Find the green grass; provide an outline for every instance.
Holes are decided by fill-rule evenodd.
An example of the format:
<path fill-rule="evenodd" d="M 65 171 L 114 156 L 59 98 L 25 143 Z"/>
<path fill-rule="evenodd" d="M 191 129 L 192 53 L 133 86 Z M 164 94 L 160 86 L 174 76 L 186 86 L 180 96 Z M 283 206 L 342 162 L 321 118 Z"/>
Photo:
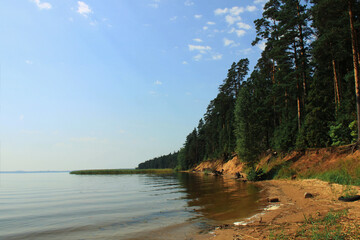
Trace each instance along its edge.
<path fill-rule="evenodd" d="M 292 176 L 297 174 L 297 172 L 293 169 L 291 168 L 287 165 L 283 165 L 276 174 L 274 178 L 277 179 L 291 179 Z"/>
<path fill-rule="evenodd" d="M 83 175 L 108 175 L 127 174 L 167 174 L 172 173 L 175 171 L 172 169 L 99 169 L 97 170 L 87 170 L 71 171 L 70 174 Z"/>
<path fill-rule="evenodd" d="M 325 217 L 321 218 L 305 217 L 305 222 L 301 225 L 296 233 L 287 235 L 283 231 L 279 234 L 275 234 L 271 231 L 269 238 L 272 239 L 301 239 L 324 240 L 331 240 L 354 239 L 360 239 L 360 233 L 359 228 L 356 224 L 350 225 L 352 224 L 343 225 L 341 221 L 346 219 L 347 213 L 346 209 L 341 211 L 330 211 Z"/>
<path fill-rule="evenodd" d="M 312 175 L 308 176 L 310 178 L 314 178 L 318 179 L 332 183 L 336 183 L 344 185 L 355 185 L 360 186 L 360 175 L 358 175 L 359 170 L 355 171 L 358 173 L 355 176 L 350 174 L 347 170 L 343 169 L 335 169 L 337 170 L 332 170 L 325 172 Z"/>

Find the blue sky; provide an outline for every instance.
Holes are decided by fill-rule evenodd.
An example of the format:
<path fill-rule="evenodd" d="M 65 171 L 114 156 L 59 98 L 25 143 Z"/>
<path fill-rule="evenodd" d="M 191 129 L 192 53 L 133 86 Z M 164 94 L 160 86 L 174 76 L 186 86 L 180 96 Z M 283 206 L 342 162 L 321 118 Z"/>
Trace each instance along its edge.
<path fill-rule="evenodd" d="M 233 61 L 249 57 L 251 70 L 260 56 L 263 45 L 251 46 L 255 33 L 253 21 L 262 15 L 263 0 L 111 0 L 6 0 L 1 3 L 0 14 L 1 120 L 1 155 L 0 170 L 64 170 L 106 168 L 131 168 L 148 159 L 178 150 L 183 144 L 187 134 L 191 132 L 205 112 L 210 100 L 214 98 Z"/>

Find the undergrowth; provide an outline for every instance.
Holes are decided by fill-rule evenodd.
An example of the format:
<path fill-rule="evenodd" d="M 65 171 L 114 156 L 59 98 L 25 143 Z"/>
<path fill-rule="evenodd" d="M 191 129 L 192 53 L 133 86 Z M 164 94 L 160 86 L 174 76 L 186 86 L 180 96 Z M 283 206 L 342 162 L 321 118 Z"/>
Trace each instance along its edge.
<path fill-rule="evenodd" d="M 322 173 L 312 174 L 307 177 L 311 178 L 315 178 L 318 179 L 332 183 L 335 183 L 345 185 L 355 185 L 360 186 L 360 168 L 356 168 L 355 174 L 351 174 L 345 169 L 340 169 L 330 170 Z"/>
<path fill-rule="evenodd" d="M 276 234 L 272 231 L 270 234 L 269 238 L 278 240 L 283 239 L 301 239 L 324 240 L 360 239 L 360 233 L 359 226 L 346 223 L 347 210 L 340 211 L 330 211 L 325 217 L 321 218 L 313 218 L 312 216 L 308 217 L 304 216 L 305 220 L 304 222 L 295 233 L 290 234 L 286 234 L 283 230 L 279 233 Z"/>

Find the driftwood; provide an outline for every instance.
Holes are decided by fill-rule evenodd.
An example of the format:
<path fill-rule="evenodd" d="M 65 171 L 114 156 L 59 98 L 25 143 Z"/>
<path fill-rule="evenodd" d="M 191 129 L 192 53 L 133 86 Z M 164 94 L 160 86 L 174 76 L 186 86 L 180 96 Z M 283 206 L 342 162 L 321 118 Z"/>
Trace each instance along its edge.
<path fill-rule="evenodd" d="M 351 202 L 355 201 L 360 200 L 360 195 L 353 195 L 355 196 L 348 197 L 344 197 L 342 196 L 338 198 L 338 200 L 346 202 Z"/>

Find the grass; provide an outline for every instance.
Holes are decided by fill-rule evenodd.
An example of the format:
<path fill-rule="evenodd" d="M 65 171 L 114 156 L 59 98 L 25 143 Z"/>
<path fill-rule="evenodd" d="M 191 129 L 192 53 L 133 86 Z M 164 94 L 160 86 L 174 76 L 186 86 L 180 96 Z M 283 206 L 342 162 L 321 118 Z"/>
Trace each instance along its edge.
<path fill-rule="evenodd" d="M 360 172 L 357 168 L 356 173 L 357 174 L 351 174 L 345 169 L 334 169 L 336 170 L 331 170 L 321 173 L 319 173 L 308 176 L 310 178 L 314 178 L 318 179 L 332 183 L 336 183 L 344 185 L 355 185 L 360 186 L 360 176 L 359 172 Z"/>
<path fill-rule="evenodd" d="M 308 217 L 304 216 L 305 220 L 303 224 L 298 229 L 295 234 L 284 234 L 284 231 L 278 234 L 274 234 L 274 232 L 271 232 L 269 238 L 272 239 L 301 239 L 324 240 L 360 239 L 360 233 L 359 226 L 355 225 L 351 225 L 346 222 L 347 212 L 345 209 L 340 211 L 330 211 L 325 217 L 321 218 L 313 218 L 312 216 Z"/>
<path fill-rule="evenodd" d="M 128 174 L 167 174 L 172 173 L 175 171 L 172 169 L 98 169 L 96 170 L 87 170 L 71 171 L 70 174 L 83 175 L 109 175 Z"/>

